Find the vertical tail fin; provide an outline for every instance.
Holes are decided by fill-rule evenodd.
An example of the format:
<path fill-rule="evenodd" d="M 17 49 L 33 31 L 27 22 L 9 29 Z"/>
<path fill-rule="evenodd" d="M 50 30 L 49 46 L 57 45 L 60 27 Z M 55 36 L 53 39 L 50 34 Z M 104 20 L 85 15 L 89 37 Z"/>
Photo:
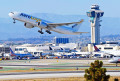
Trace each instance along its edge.
<path fill-rule="evenodd" d="M 64 49 L 60 47 L 60 52 L 63 52 L 64 50 Z"/>
<path fill-rule="evenodd" d="M 64 49 L 60 47 L 60 50 L 62 50 Z"/>
<path fill-rule="evenodd" d="M 49 45 L 49 50 L 54 50 L 50 47 Z"/>
<path fill-rule="evenodd" d="M 100 51 L 95 45 L 94 46 L 95 51 Z"/>
<path fill-rule="evenodd" d="M 74 24 L 72 27 L 74 31 L 74 32 L 78 31 L 81 24 L 84 20 L 83 19 L 78 23 Z"/>
<path fill-rule="evenodd" d="M 13 52 L 11 48 L 10 49 L 10 56 L 16 56 L 14 52 Z"/>
<path fill-rule="evenodd" d="M 78 49 L 74 48 L 73 52 L 78 52 L 76 50 Z"/>

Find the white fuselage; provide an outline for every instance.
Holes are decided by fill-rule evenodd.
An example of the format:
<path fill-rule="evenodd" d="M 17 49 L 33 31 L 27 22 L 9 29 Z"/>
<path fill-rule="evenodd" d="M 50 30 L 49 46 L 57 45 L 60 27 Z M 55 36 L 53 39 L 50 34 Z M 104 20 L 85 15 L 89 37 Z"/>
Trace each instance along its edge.
<path fill-rule="evenodd" d="M 10 14 L 9 12 L 9 16 L 13 18 L 15 20 L 21 21 L 33 26 L 34 27 L 40 27 L 38 28 L 52 31 L 64 34 L 78 35 L 81 33 L 78 33 L 74 32 L 72 28 L 64 26 L 52 27 L 50 27 L 48 28 L 46 23 L 52 23 L 50 22 L 45 20 L 35 17 L 22 13 L 15 12 L 11 12 Z M 40 24 L 41 25 L 38 25 L 38 21 Z M 28 28 L 30 28 L 29 26 Z"/>
<path fill-rule="evenodd" d="M 98 51 L 98 53 L 102 53 L 107 55 L 120 56 L 120 51 Z"/>
<path fill-rule="evenodd" d="M 114 57 L 108 61 L 111 63 L 120 63 L 120 57 Z"/>

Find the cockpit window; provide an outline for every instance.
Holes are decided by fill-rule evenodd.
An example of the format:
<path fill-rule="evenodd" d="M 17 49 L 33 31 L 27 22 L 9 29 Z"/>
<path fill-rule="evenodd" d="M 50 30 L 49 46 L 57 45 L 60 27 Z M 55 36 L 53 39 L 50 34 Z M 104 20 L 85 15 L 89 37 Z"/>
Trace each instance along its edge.
<path fill-rule="evenodd" d="M 15 14 L 13 12 L 10 13 Z"/>

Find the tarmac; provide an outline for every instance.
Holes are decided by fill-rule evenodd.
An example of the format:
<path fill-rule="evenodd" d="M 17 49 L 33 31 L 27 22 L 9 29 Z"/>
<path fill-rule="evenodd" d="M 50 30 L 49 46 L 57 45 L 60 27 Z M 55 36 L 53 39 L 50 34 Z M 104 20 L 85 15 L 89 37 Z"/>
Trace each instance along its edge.
<path fill-rule="evenodd" d="M 39 59 L 35 60 L 10 60 L 0 61 L 0 66 L 4 68 L 2 69 L 0 69 L 0 71 L 8 71 L 17 70 L 15 71 L 20 70 L 29 70 L 30 68 L 41 69 L 41 70 L 44 69 L 55 69 L 55 71 L 40 71 L 24 72 L 14 72 L 0 73 L 0 79 L 2 80 L 19 79 L 23 79 L 40 78 L 49 78 L 66 77 L 83 77 L 84 75 L 84 70 L 69 71 L 57 71 L 57 69 L 74 69 L 74 70 L 78 68 L 79 69 L 86 69 L 90 67 L 90 63 L 93 62 L 95 61 L 93 60 L 100 60 L 98 59 Z M 104 65 L 102 66 L 108 69 L 119 69 L 117 70 L 108 70 L 107 74 L 111 75 L 112 76 L 120 76 L 120 69 L 119 64 L 116 68 L 115 64 L 112 64 L 108 62 L 108 59 L 102 59 L 100 58 L 101 61 L 103 61 Z"/>
<path fill-rule="evenodd" d="M 1 80 L 5 80 L 20 79 L 27 79 L 42 78 L 58 78 L 73 77 L 84 77 L 84 71 L 61 71 L 57 72 L 59 71 L 52 72 L 54 71 L 50 72 L 51 71 L 47 72 L 29 72 L 15 73 L 4 73 L 0 74 L 1 77 L 0 78 Z M 120 70 L 119 72 L 115 71 L 109 71 L 108 70 L 107 75 L 116 76 L 120 76 Z"/>

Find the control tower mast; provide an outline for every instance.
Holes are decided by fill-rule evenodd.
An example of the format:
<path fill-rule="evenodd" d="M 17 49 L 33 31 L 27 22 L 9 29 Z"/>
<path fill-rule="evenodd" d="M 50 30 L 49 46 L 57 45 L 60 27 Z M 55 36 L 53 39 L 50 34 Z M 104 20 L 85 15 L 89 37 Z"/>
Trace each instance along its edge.
<path fill-rule="evenodd" d="M 100 22 L 103 20 L 100 20 L 100 17 L 102 17 L 104 13 L 104 12 L 100 10 L 98 5 L 93 5 L 92 4 L 91 9 L 88 13 L 87 11 L 87 16 L 90 17 L 91 27 L 91 43 L 96 44 L 100 44 L 100 25 L 101 27 Z"/>

